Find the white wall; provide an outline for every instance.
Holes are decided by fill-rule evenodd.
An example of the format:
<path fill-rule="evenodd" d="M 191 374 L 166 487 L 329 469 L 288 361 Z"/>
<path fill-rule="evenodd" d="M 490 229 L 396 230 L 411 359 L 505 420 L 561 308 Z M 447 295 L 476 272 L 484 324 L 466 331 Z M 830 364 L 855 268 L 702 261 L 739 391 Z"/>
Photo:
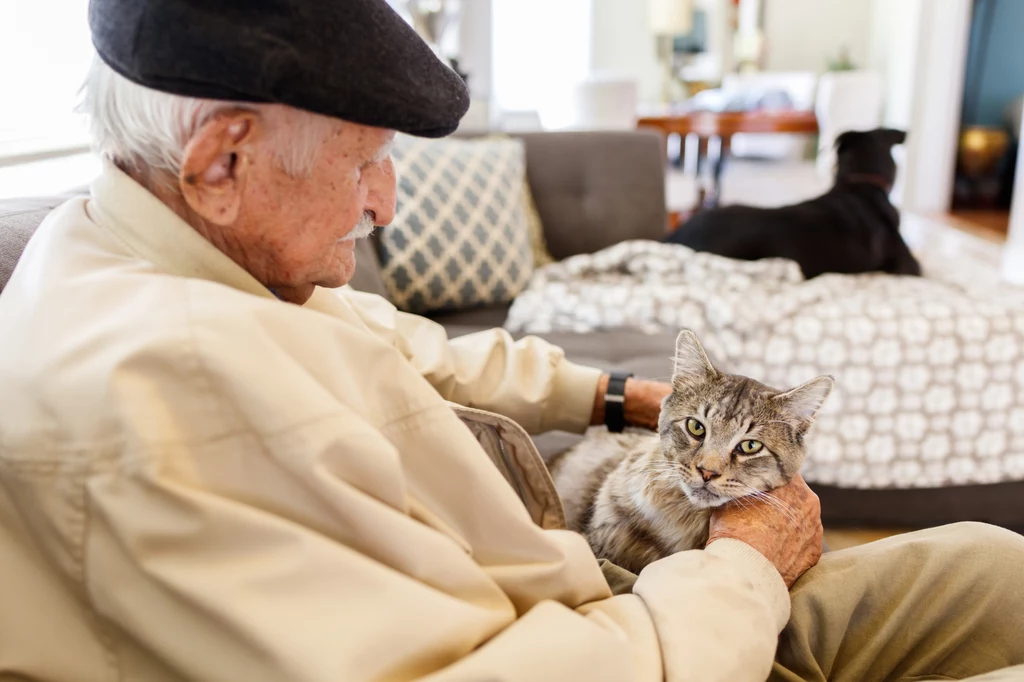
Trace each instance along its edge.
<path fill-rule="evenodd" d="M 825 71 L 828 59 L 837 57 L 841 46 L 846 45 L 852 60 L 859 66 L 864 65 L 867 59 L 870 28 L 870 3 L 865 0 L 764 0 L 764 34 L 766 45 L 766 70 L 783 71 Z M 892 6 L 909 0 L 886 0 Z"/>
<path fill-rule="evenodd" d="M 924 213 L 946 212 L 950 209 L 960 124 L 960 117 L 967 56 L 972 0 L 928 0 L 921 5 L 913 81 L 909 85 L 913 93 L 907 145 L 907 170 L 902 208 Z"/>
<path fill-rule="evenodd" d="M 881 74 L 885 80 L 885 101 L 884 122 L 887 126 L 907 130 L 912 124 L 913 108 L 922 7 L 922 0 L 870 0 L 870 25 L 867 66 Z"/>
<path fill-rule="evenodd" d="M 492 0 L 492 100 L 500 111 L 537 111 L 545 128 L 558 128 L 571 125 L 573 116 L 572 86 L 586 77 L 591 65 L 591 36 L 592 0 Z"/>
<path fill-rule="evenodd" d="M 473 98 L 484 100 L 490 100 L 493 74 L 492 51 L 492 6 L 490 0 L 462 0 L 458 37 L 458 51 L 461 68 L 469 73 L 469 84 Z"/>
<path fill-rule="evenodd" d="M 1024 145 L 1020 145 L 1018 152 L 1017 164 L 1007 243 L 1004 249 L 1002 269 L 1002 276 L 1006 281 L 1024 287 Z"/>
<path fill-rule="evenodd" d="M 593 0 L 591 47 L 591 68 L 595 71 L 613 71 L 626 73 L 637 80 L 639 88 L 639 96 L 642 101 L 654 101 L 658 99 L 661 87 L 660 70 L 656 55 L 655 40 L 648 24 L 648 6 L 646 0 Z"/>

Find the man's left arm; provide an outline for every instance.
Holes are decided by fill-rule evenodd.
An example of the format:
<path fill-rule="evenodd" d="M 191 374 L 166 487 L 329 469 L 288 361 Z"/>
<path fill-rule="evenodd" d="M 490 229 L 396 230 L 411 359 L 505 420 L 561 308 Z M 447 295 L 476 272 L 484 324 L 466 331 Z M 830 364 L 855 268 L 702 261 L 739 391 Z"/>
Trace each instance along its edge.
<path fill-rule="evenodd" d="M 442 326 L 426 318 L 401 312 L 381 297 L 344 289 L 338 291 L 373 331 L 399 349 L 445 399 L 465 406 L 492 411 L 513 419 L 533 434 L 554 430 L 581 432 L 590 425 L 604 423 L 604 399 L 609 378 L 599 370 L 578 365 L 567 360 L 561 349 L 533 336 L 516 341 L 504 330 L 494 329 L 450 339 Z M 624 412 L 628 423 L 651 428 L 656 426 L 661 400 L 670 390 L 667 384 L 631 379 L 626 382 Z"/>
<path fill-rule="evenodd" d="M 623 401 L 623 414 L 628 425 L 657 430 L 662 400 L 671 392 L 671 387 L 668 383 L 632 378 L 625 381 Z M 590 424 L 597 425 L 605 423 L 605 398 L 609 382 L 609 375 L 602 375 L 598 382 Z"/>

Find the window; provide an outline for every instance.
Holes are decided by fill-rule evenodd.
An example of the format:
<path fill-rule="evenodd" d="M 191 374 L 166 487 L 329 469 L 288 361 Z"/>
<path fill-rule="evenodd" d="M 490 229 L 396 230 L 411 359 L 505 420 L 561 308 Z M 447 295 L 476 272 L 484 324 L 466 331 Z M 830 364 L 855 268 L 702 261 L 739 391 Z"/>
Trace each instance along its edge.
<path fill-rule="evenodd" d="M 591 0 L 493 0 L 493 93 L 496 106 L 503 111 L 537 111 L 545 128 L 557 128 L 570 125 L 573 119 L 572 90 L 574 84 L 584 79 L 589 71 L 591 56 Z"/>
<path fill-rule="evenodd" d="M 87 21 L 88 0 L 3 0 L 0 4 L 0 153 L 0 163 L 37 158 L 63 149 L 82 148 L 88 143 L 84 122 L 72 112 L 79 88 L 86 74 L 93 55 Z"/>

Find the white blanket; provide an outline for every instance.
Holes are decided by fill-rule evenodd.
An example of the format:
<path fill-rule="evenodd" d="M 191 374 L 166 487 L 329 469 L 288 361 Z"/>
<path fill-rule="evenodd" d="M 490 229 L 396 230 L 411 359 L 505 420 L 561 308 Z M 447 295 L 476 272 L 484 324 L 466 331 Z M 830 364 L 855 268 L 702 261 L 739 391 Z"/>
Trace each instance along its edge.
<path fill-rule="evenodd" d="M 814 428 L 804 473 L 807 480 L 849 487 L 923 487 L 1024 480 L 1024 290 L 998 286 L 994 273 L 926 264 L 929 279 L 880 275 L 828 275 L 805 281 L 795 263 L 781 260 L 736 261 L 667 244 L 633 240 L 591 255 L 577 256 L 538 270 L 526 291 L 517 296 L 505 327 L 514 332 L 541 333 L 565 331 L 586 332 L 628 327 L 654 332 L 687 327 L 699 334 L 711 358 L 724 371 L 743 374 L 779 388 L 787 388 L 821 374 L 834 374 L 837 384 Z"/>

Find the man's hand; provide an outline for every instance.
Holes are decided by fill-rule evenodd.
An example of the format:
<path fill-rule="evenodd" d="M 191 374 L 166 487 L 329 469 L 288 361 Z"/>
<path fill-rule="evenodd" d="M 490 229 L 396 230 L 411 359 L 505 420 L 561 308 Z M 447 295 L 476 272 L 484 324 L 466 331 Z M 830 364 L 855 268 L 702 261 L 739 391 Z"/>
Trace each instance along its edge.
<path fill-rule="evenodd" d="M 671 385 L 666 383 L 630 378 L 626 380 L 623 409 L 628 425 L 656 430 L 662 401 L 672 390 Z M 603 374 L 598 383 L 591 423 L 593 425 L 604 425 L 604 398 L 607 391 L 609 377 Z"/>
<path fill-rule="evenodd" d="M 731 538 L 745 542 L 766 557 L 778 570 L 789 588 L 801 575 L 818 562 L 821 555 L 823 529 L 820 516 L 820 504 L 818 498 L 799 475 L 788 484 L 769 493 L 770 499 L 743 498 L 741 502 L 731 502 L 712 513 L 708 545 L 719 539 Z"/>

